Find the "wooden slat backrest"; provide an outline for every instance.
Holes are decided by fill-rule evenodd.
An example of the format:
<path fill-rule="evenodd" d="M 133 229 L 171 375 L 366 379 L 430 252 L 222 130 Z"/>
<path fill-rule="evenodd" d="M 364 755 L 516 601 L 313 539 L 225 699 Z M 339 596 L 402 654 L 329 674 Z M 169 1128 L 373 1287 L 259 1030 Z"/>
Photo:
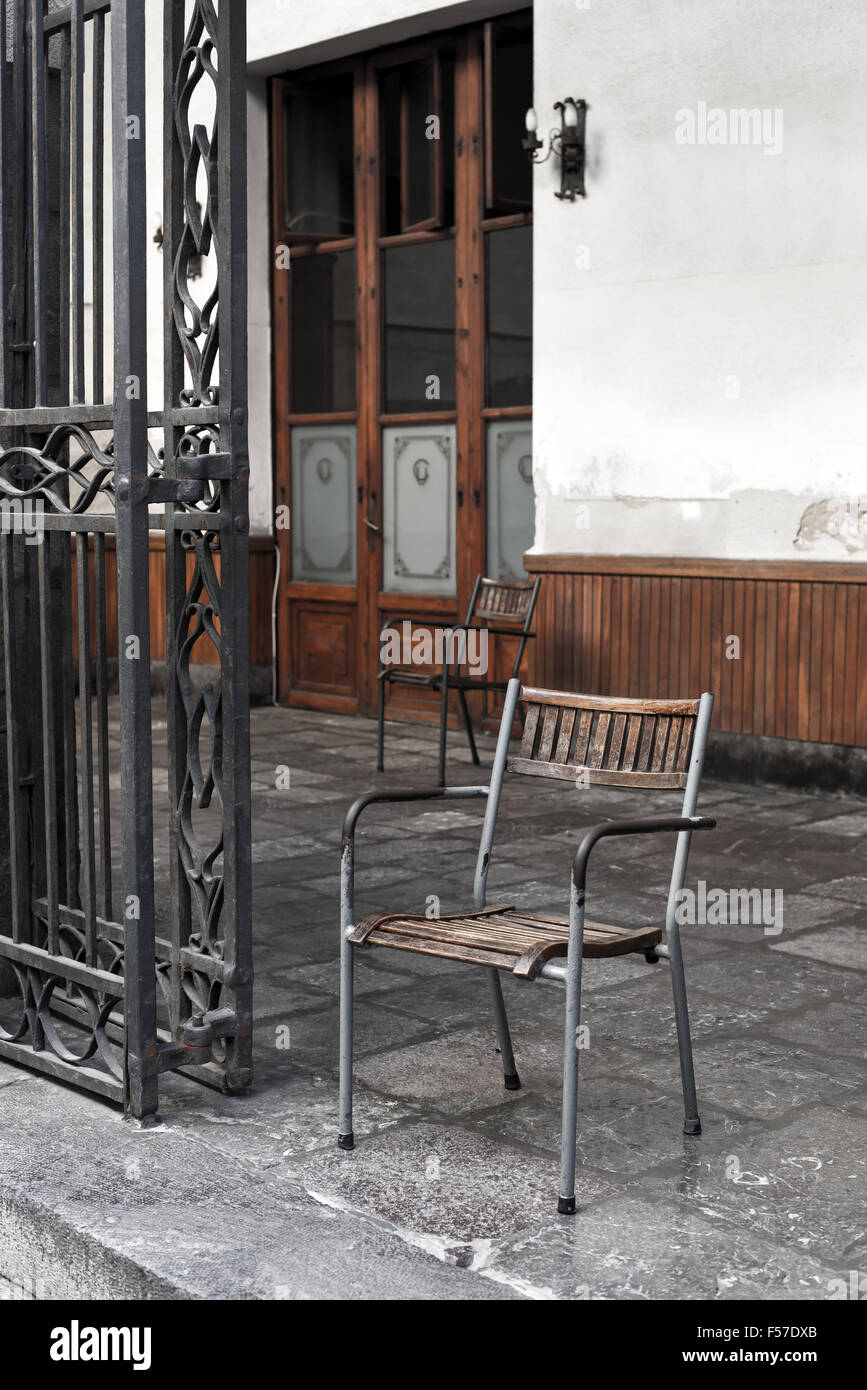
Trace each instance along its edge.
<path fill-rule="evenodd" d="M 581 775 L 590 783 L 663 789 L 685 786 L 700 700 L 661 700 L 606 697 L 524 688 L 520 694 L 526 715 L 520 752 L 507 763 L 509 772 L 576 781 Z"/>
<path fill-rule="evenodd" d="M 483 577 L 480 581 L 470 621 L 485 620 L 495 625 L 505 623 L 518 625 L 525 623 L 531 602 L 534 586 L 533 582 L 511 582 L 495 580 Z"/>

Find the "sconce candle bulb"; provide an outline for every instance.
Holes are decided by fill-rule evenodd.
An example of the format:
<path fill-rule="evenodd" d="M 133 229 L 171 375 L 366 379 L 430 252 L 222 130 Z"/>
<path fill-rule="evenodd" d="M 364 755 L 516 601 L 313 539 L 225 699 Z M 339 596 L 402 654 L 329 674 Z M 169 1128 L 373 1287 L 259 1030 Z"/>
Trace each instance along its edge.
<path fill-rule="evenodd" d="M 525 128 L 528 133 L 532 134 L 536 133 L 538 124 L 537 115 L 535 109 L 531 107 L 527 110 L 525 118 Z"/>

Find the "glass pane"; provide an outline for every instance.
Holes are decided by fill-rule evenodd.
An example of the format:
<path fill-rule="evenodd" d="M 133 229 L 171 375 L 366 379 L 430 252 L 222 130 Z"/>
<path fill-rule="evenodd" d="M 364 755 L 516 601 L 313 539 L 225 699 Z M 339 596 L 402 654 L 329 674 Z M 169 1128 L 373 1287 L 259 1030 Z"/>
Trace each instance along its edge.
<path fill-rule="evenodd" d="M 387 413 L 414 413 L 455 408 L 455 318 L 454 243 L 450 239 L 409 246 L 389 248 L 383 252 L 385 299 L 384 350 L 385 379 L 384 406 Z"/>
<path fill-rule="evenodd" d="M 397 235 L 402 230 L 401 213 L 401 83 L 400 69 L 389 69 L 382 75 L 380 85 L 380 141 L 383 170 L 382 183 L 382 220 L 381 235 Z"/>
<path fill-rule="evenodd" d="M 287 90 L 285 105 L 287 163 L 287 234 L 314 234 L 335 238 L 354 235 L 354 173 L 353 88 L 351 75 L 346 75 L 309 86 L 293 86 Z"/>
<path fill-rule="evenodd" d="M 533 105 L 533 50 L 531 29 L 497 24 L 491 26 L 491 90 L 489 94 L 491 167 L 489 173 L 491 210 L 531 209 L 532 201 L 532 166 L 521 142 L 525 133 L 524 122 L 527 109 Z"/>
<path fill-rule="evenodd" d="M 345 252 L 309 255 L 296 258 L 291 264 L 291 409 L 296 413 L 326 413 L 355 410 L 356 406 L 356 374 L 355 370 L 356 310 L 355 253 L 350 250 Z"/>
<path fill-rule="evenodd" d="M 356 582 L 356 535 L 355 512 L 356 468 L 356 431 L 354 426 L 323 426 L 294 427 L 291 436 L 292 471 L 291 523 L 293 579 L 318 582 L 350 584 Z"/>
<path fill-rule="evenodd" d="M 529 226 L 489 232 L 486 237 L 487 287 L 487 367 L 486 403 L 490 408 L 530 404 L 532 398 L 532 230 Z"/>
<path fill-rule="evenodd" d="M 487 429 L 487 574 L 498 579 L 521 580 L 527 577 L 522 558 L 534 541 L 535 516 L 532 465 L 532 433 L 529 421 L 491 422 Z"/>
<path fill-rule="evenodd" d="M 396 426 L 383 430 L 383 588 L 389 591 L 453 595 L 456 591 L 456 529 L 455 492 L 456 426 L 448 424 L 435 426 Z"/>
<path fill-rule="evenodd" d="M 434 83 L 434 70 L 432 64 L 414 66 L 407 69 L 404 76 L 406 99 L 406 165 L 407 173 L 405 227 L 411 227 L 423 222 L 438 221 L 438 211 L 436 194 L 436 165 L 440 143 L 428 135 L 435 130 L 428 117 L 438 115 Z"/>

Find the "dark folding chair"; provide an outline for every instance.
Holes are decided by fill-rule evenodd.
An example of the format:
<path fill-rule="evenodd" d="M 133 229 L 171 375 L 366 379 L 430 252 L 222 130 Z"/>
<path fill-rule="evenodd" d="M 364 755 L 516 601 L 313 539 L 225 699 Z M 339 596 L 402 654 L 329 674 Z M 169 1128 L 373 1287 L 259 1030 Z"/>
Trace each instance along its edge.
<path fill-rule="evenodd" d="M 684 881 L 692 832 L 713 827 L 715 820 L 695 815 L 714 696 L 704 693 L 699 700 L 615 699 L 524 688 L 516 678 L 509 682 L 489 786 L 371 792 L 354 803 L 344 821 L 341 885 L 340 1100 L 339 1146 L 354 1147 L 352 1115 L 353 969 L 356 950 L 380 947 L 410 951 L 487 967 L 506 1089 L 520 1088 L 498 971 L 509 970 L 518 979 L 566 984 L 561 1167 L 559 1213 L 574 1214 L 582 957 L 611 957 L 640 952 L 649 963 L 666 960 L 671 969 L 685 1117 L 684 1133 L 700 1134 L 684 973 L 676 909 Z M 486 883 L 502 785 L 506 772 L 637 789 L 685 789 L 680 815 L 656 815 L 644 819 L 607 821 L 586 830 L 573 857 L 569 917 L 527 912 L 508 906 L 486 907 Z M 356 923 L 353 902 L 356 822 L 371 803 L 486 797 L 487 801 L 475 874 L 474 909 L 436 919 L 402 913 L 372 916 Z M 661 928 L 610 926 L 585 919 L 585 885 L 589 858 L 595 845 L 604 837 L 677 831 L 663 936 Z M 509 740 L 519 699 L 527 709 L 520 752 L 509 759 Z"/>
<path fill-rule="evenodd" d="M 441 670 L 432 673 L 405 665 L 384 665 L 379 669 L 378 736 L 377 771 L 384 771 L 385 683 L 438 690 L 441 694 L 441 707 L 438 784 L 444 786 L 449 693 L 453 690 L 457 692 L 473 763 L 480 765 L 467 700 L 467 693 L 478 690 L 505 693 L 510 679 L 518 676 L 527 641 L 536 635 L 530 628 L 541 581 L 507 582 L 478 575 L 468 607 L 466 621 L 447 628 L 454 636 L 451 654 L 447 651 Z M 503 635 L 519 639 L 509 678 L 497 679 L 471 675 L 460 669 L 466 664 L 460 635 L 474 631 L 492 636 Z M 390 628 L 407 621 L 429 629 L 436 625 L 431 616 L 408 619 L 403 615 L 386 623 L 383 634 Z"/>

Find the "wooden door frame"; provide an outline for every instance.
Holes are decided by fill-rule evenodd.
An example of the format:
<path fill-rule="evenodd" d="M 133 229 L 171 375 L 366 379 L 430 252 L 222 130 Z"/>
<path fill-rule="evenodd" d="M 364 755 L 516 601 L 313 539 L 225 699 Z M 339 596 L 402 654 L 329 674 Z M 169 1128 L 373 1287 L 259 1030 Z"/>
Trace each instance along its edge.
<path fill-rule="evenodd" d="M 484 569 L 487 540 L 486 437 L 488 419 L 531 418 L 532 407 L 485 408 L 486 326 L 485 231 L 532 221 L 526 213 L 486 218 L 485 69 L 484 23 L 477 23 L 417 41 L 303 70 L 306 80 L 352 71 L 354 95 L 355 237 L 291 248 L 291 258 L 339 248 L 354 254 L 356 275 L 356 412 L 309 417 L 290 414 L 290 289 L 287 272 L 273 268 L 275 506 L 291 506 L 291 426 L 304 423 L 355 423 L 357 443 L 356 536 L 357 572 L 356 585 L 312 584 L 291 579 L 291 533 L 277 530 L 282 576 L 278 591 L 278 693 L 281 701 L 349 713 L 376 712 L 379 635 L 386 617 L 423 613 L 439 624 L 462 619 L 477 574 Z M 379 139 L 379 74 L 386 68 L 416 60 L 444 48 L 455 49 L 454 118 L 455 207 L 453 227 L 380 237 L 383 169 Z M 387 592 L 381 588 L 382 532 L 370 528 L 382 526 L 382 429 L 390 423 L 433 424 L 446 421 L 456 425 L 456 596 Z M 391 416 L 383 408 L 382 250 L 392 246 L 420 244 L 450 235 L 455 243 L 455 410 Z M 292 605 L 301 602 L 355 612 L 355 695 L 297 693 L 292 687 Z M 289 75 L 272 79 L 272 229 L 278 240 L 285 199 L 285 127 L 282 102 Z M 423 697 L 412 709 L 412 718 L 439 718 L 438 702 Z M 474 718 L 483 714 L 482 697 L 475 697 Z"/>

